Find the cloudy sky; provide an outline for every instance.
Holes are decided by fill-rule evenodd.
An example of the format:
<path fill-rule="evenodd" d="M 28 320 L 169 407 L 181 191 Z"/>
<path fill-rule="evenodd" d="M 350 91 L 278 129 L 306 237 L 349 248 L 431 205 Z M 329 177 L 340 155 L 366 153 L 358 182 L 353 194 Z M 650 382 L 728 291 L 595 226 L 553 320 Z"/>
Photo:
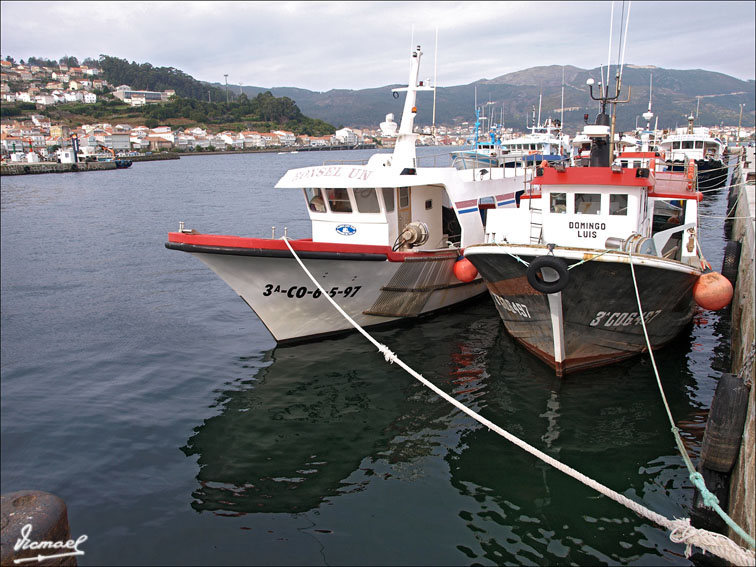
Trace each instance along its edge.
<path fill-rule="evenodd" d="M 56 60 L 67 54 L 81 60 L 103 54 L 156 66 L 175 67 L 199 80 L 223 83 L 227 73 L 229 85 L 288 86 L 324 91 L 336 88 L 361 89 L 406 82 L 411 45 L 420 44 L 425 54 L 420 74 L 429 78 L 436 74 L 438 86 L 461 85 L 538 65 L 571 65 L 588 69 L 619 60 L 622 13 L 630 12 L 624 62 L 676 69 L 703 69 L 727 74 L 742 79 L 754 79 L 756 3 L 751 1 L 723 2 L 613 2 L 285 2 L 116 2 L 28 2 L 3 0 L 0 4 L 0 57 L 12 56 L 17 61 L 35 56 Z"/>

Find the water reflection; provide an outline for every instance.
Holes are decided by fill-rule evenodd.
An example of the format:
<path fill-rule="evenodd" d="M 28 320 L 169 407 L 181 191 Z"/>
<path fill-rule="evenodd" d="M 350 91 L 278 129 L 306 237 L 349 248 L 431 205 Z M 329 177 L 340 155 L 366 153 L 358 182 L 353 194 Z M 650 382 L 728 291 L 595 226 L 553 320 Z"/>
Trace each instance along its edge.
<path fill-rule="evenodd" d="M 401 389 L 385 387 L 391 379 L 367 350 L 351 338 L 339 343 L 320 343 L 270 351 L 264 359 L 271 364 L 262 368 L 238 389 L 223 392 L 223 412 L 204 421 L 183 450 L 188 455 L 198 455 L 200 485 L 193 494 L 195 509 L 237 514 L 253 512 L 299 512 L 316 507 L 323 499 L 338 492 L 341 481 L 357 468 L 362 458 L 386 442 L 393 421 L 399 417 L 406 394 Z"/>
<path fill-rule="evenodd" d="M 487 417 L 552 456 L 667 517 L 686 517 L 692 493 L 685 468 L 675 448 L 651 369 L 642 358 L 612 366 L 611 371 L 590 371 L 555 383 L 532 372 L 527 379 L 516 369 L 506 368 L 501 377 L 491 382 L 486 398 Z M 665 531 L 645 521 L 632 512 L 484 430 L 472 430 L 462 434 L 463 451 L 450 451 L 447 456 L 454 487 L 467 498 L 468 505 L 458 513 L 470 531 L 478 534 L 476 546 L 460 545 L 459 550 L 472 561 L 502 564 L 557 564 L 641 563 L 664 557 L 666 562 L 688 564 L 681 547 L 670 543 Z M 686 395 L 695 382 L 684 361 L 692 339 L 688 334 L 656 356 L 673 414 L 680 420 L 692 420 L 699 411 Z M 507 348 L 493 348 L 485 364 L 502 369 L 502 355 Z M 692 446 L 697 443 L 684 432 Z"/>
<path fill-rule="evenodd" d="M 235 363 L 246 377 L 216 396 L 220 412 L 199 425 L 183 450 L 198 461 L 197 487 L 192 494 L 192 508 L 223 516 L 268 513 L 304 514 L 313 524 L 308 534 L 327 534 L 346 531 L 341 514 L 349 515 L 348 529 L 359 541 L 390 526 L 369 521 L 376 509 L 384 509 L 386 494 L 403 493 L 405 501 L 390 504 L 396 515 L 410 514 L 406 529 L 424 533 L 427 519 L 456 514 L 458 526 L 449 525 L 444 544 L 454 543 L 454 562 L 537 564 L 656 563 L 688 564 L 681 547 L 670 543 L 665 531 L 523 452 L 434 396 L 397 367 L 389 366 L 361 336 L 269 351 L 262 356 Z M 377 338 L 439 387 L 514 434 L 565 463 L 667 517 L 687 517 L 693 493 L 666 418 L 647 356 L 560 380 L 506 334 L 486 301 L 468 310 L 407 328 L 381 332 Z M 695 458 L 702 407 L 691 394 L 701 387 L 686 361 L 698 338 L 693 328 L 655 356 L 670 405 Z M 330 549 L 323 540 L 326 551 L 339 552 L 335 539 Z"/>
<path fill-rule="evenodd" d="M 199 485 L 193 493 L 193 509 L 227 515 L 261 512 L 298 513 L 316 508 L 325 499 L 365 488 L 345 481 L 367 456 L 374 460 L 385 458 L 391 463 L 408 462 L 430 454 L 438 444 L 438 431 L 446 428 L 451 408 L 437 400 L 396 366 L 389 366 L 366 340 L 356 335 L 337 340 L 270 350 L 254 366 L 258 366 L 246 380 L 220 394 L 218 404 L 223 410 L 200 425 L 182 449 L 187 456 L 197 455 L 200 469 L 197 478 Z M 395 350 L 400 357 L 429 362 L 419 370 L 440 378 L 442 387 L 472 405 L 483 392 L 488 375 L 481 363 L 487 347 L 499 331 L 499 318 L 485 301 L 470 313 L 455 314 L 429 323 L 383 333 L 378 339 L 400 347 Z M 449 329 L 458 323 L 467 326 L 456 341 L 449 341 Z M 481 319 L 477 310 L 489 315 Z"/>

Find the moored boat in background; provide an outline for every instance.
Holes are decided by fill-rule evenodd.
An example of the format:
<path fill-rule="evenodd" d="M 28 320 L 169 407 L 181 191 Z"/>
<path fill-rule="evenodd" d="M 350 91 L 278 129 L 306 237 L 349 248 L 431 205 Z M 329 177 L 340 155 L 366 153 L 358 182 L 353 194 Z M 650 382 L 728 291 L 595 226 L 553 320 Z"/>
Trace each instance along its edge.
<path fill-rule="evenodd" d="M 486 118 L 480 116 L 480 110 L 476 108 L 476 118 L 472 138 L 468 140 L 469 146 L 450 152 L 453 167 L 460 170 L 485 168 L 516 167 L 520 165 L 516 155 L 510 155 L 508 150 L 503 147 L 497 125 L 492 125 L 485 137 L 481 137 L 481 120 Z"/>
<path fill-rule="evenodd" d="M 556 119 L 547 118 L 544 123 L 537 121 L 534 108 L 533 113 L 533 124 L 530 128 L 530 133 L 525 135 L 501 141 L 502 149 L 511 156 L 523 161 L 527 164 L 538 165 L 544 161 L 551 162 L 567 161 L 571 153 L 570 137 L 563 133 L 561 121 Z"/>
<path fill-rule="evenodd" d="M 679 128 L 663 137 L 659 143 L 660 151 L 664 152 L 672 170 L 681 172 L 689 161 L 695 161 L 698 173 L 698 186 L 701 191 L 722 188 L 727 178 L 727 167 L 724 163 L 723 156 L 725 145 L 718 139 L 711 136 L 708 127 L 694 127 L 695 117 L 691 114 L 688 118 L 688 126 Z"/>

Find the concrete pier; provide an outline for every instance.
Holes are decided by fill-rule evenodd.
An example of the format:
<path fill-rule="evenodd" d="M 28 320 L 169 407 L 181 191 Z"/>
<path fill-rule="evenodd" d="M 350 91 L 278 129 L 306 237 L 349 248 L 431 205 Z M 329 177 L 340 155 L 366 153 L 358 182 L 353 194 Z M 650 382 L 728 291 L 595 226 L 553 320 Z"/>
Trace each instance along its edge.
<path fill-rule="evenodd" d="M 741 148 L 740 163 L 734 175 L 733 183 L 738 191 L 737 205 L 733 214 L 731 239 L 742 244 L 737 281 L 732 302 L 732 336 L 731 341 L 732 367 L 731 372 L 741 378 L 750 388 L 748 409 L 738 458 L 732 471 L 728 515 L 752 537 L 756 537 L 756 406 L 754 379 L 756 364 L 754 351 L 756 311 L 754 272 L 755 268 L 754 251 L 756 243 L 755 233 L 754 162 L 754 148 Z M 742 546 L 748 548 L 746 543 L 731 530 L 728 536 Z"/>
<path fill-rule="evenodd" d="M 37 163 L 12 163 L 0 165 L 0 176 L 50 173 L 82 172 L 91 171 L 98 171 L 116 169 L 116 162 L 84 162 L 68 164 L 51 162 L 41 162 Z"/>

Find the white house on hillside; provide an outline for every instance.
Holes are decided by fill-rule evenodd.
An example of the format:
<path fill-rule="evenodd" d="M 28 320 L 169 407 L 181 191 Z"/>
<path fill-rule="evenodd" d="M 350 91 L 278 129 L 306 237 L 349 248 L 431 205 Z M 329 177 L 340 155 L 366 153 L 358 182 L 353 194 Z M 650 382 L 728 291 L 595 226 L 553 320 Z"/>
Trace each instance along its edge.
<path fill-rule="evenodd" d="M 282 131 L 279 130 L 271 132 L 277 136 L 281 145 L 286 146 L 293 146 L 296 142 L 296 137 L 293 132 L 287 131 Z"/>
<path fill-rule="evenodd" d="M 355 145 L 359 143 L 359 140 L 355 132 L 349 128 L 343 128 L 336 131 L 334 135 L 340 144 L 349 145 Z"/>

